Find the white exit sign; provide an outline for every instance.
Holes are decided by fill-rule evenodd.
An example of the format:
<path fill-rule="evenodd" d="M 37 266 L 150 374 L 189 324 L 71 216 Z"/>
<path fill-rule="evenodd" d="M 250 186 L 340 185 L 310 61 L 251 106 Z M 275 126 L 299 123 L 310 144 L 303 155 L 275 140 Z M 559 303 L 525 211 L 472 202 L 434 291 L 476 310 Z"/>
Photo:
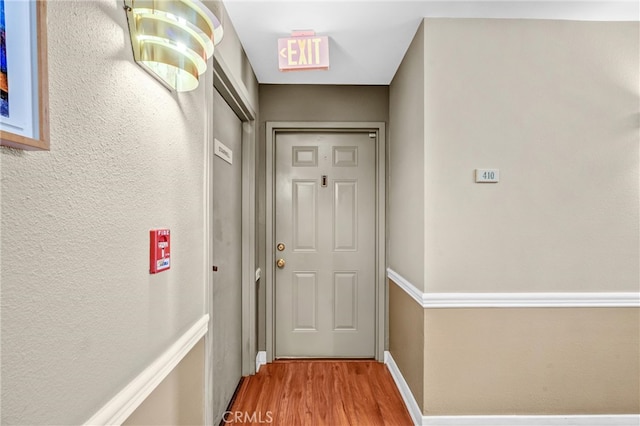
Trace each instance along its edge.
<path fill-rule="evenodd" d="M 475 169 L 475 183 L 495 183 L 499 182 L 499 169 Z"/>
<path fill-rule="evenodd" d="M 316 36 L 313 31 L 299 31 L 293 33 L 292 37 L 278 39 L 278 48 L 279 70 L 282 71 L 305 70 L 325 70 L 329 68 L 329 40 L 327 36 Z"/>

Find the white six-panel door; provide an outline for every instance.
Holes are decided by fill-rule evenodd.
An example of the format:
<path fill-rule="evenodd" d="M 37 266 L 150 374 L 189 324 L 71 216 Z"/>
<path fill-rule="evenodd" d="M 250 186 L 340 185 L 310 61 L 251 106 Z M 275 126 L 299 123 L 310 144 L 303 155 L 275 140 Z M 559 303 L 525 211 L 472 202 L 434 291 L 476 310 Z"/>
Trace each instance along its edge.
<path fill-rule="evenodd" d="M 275 256 L 284 261 L 284 266 L 275 268 L 275 357 L 375 357 L 375 251 L 376 221 L 375 188 L 376 140 L 366 132 L 323 132 L 282 132 L 277 134 L 275 158 Z M 285 245 L 282 250 L 277 249 L 278 244 Z"/>

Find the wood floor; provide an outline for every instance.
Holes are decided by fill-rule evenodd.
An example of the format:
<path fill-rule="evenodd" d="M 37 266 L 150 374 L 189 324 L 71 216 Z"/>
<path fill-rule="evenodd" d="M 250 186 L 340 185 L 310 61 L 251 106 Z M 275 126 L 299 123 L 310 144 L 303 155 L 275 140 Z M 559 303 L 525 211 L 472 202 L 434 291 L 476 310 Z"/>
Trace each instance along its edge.
<path fill-rule="evenodd" d="M 407 426 L 413 424 L 394 382 L 385 365 L 374 361 L 346 360 L 280 360 L 262 366 L 258 373 L 243 380 L 229 411 L 225 415 L 221 424 L 281 425 L 285 426 L 322 425 L 338 426 L 355 425 L 371 426 L 378 425 L 388 425 Z"/>

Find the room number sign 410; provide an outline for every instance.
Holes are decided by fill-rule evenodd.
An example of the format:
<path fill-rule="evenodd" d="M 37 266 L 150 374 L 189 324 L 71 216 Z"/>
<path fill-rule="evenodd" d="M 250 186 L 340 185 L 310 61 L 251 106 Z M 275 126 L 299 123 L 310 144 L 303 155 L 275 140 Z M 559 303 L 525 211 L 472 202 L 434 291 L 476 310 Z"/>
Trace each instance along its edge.
<path fill-rule="evenodd" d="M 495 183 L 499 182 L 499 169 L 475 169 L 475 183 Z"/>

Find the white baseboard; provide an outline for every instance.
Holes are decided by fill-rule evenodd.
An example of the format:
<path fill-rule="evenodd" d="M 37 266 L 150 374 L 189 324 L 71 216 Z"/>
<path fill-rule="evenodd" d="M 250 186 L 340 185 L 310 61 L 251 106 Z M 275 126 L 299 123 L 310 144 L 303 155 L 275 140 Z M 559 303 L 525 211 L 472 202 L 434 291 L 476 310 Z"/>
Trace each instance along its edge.
<path fill-rule="evenodd" d="M 384 361 L 388 368 L 404 401 L 406 407 L 415 425 L 426 426 L 636 426 L 640 425 L 640 415 L 508 415 L 488 416 L 484 415 L 474 416 L 424 416 L 409 387 L 401 373 L 390 352 L 384 351 Z"/>
<path fill-rule="evenodd" d="M 144 401 L 201 339 L 206 333 L 208 329 L 209 315 L 205 315 L 197 322 L 160 356 L 95 414 L 84 424 L 93 426 L 102 425 L 121 425 Z"/>
<path fill-rule="evenodd" d="M 505 415 L 503 416 L 422 416 L 422 426 L 638 426 L 640 423 L 640 415 Z"/>
<path fill-rule="evenodd" d="M 422 412 L 403 376 L 389 351 L 384 351 L 384 362 L 389 370 L 404 401 L 406 407 L 415 425 L 422 425 Z"/>
<path fill-rule="evenodd" d="M 257 355 L 256 356 L 256 373 L 257 373 L 262 365 L 266 365 L 267 363 L 267 356 L 266 351 L 258 351 Z"/>
<path fill-rule="evenodd" d="M 640 307 L 640 292 L 538 292 L 518 293 L 514 292 L 506 293 L 429 293 L 423 292 L 410 282 L 392 269 L 388 267 L 387 276 L 425 309 L 430 308 L 566 308 L 607 307 L 615 308 L 624 307 Z"/>

